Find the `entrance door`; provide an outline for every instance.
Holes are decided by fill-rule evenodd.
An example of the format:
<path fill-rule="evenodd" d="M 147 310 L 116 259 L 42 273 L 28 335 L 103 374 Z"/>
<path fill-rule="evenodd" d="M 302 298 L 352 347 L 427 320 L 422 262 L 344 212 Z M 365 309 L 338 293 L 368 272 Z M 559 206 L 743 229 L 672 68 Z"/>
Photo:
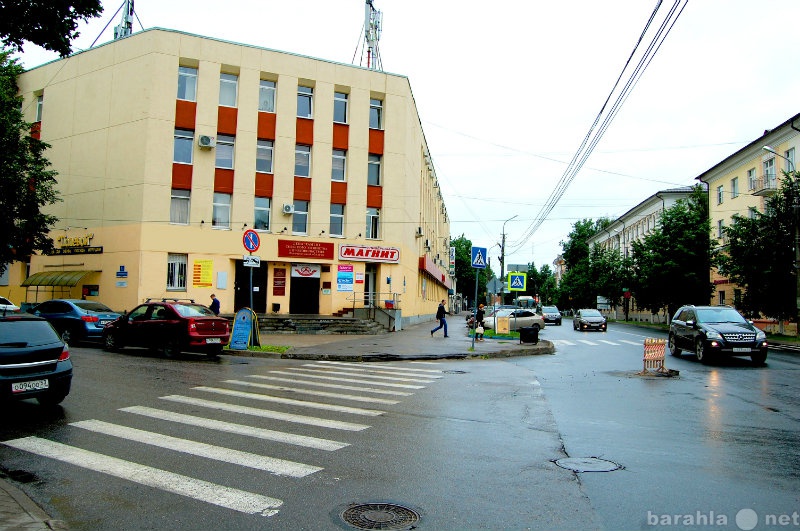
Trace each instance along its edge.
<path fill-rule="evenodd" d="M 377 271 L 377 266 L 374 264 L 366 264 L 365 268 L 364 291 L 364 305 L 367 307 L 375 306 L 377 305 L 375 289 L 377 285 L 376 281 Z"/>
<path fill-rule="evenodd" d="M 291 277 L 290 291 L 289 312 L 292 314 L 319 314 L 320 278 Z"/>
<path fill-rule="evenodd" d="M 250 307 L 255 313 L 266 313 L 267 303 L 266 299 L 267 295 L 267 266 L 265 262 L 259 267 L 255 268 L 251 267 L 245 267 L 242 260 L 237 260 L 236 265 L 234 287 L 234 305 L 235 311 L 244 307 Z M 250 276 L 252 270 L 252 284 L 253 288 L 252 307 L 250 297 Z"/>

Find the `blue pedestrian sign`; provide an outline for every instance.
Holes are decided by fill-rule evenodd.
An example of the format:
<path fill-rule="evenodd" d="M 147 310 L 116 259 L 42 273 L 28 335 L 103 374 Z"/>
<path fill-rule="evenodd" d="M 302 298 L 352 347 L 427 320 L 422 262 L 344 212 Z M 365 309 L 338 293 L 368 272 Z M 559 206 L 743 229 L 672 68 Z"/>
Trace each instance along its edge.
<path fill-rule="evenodd" d="M 486 269 L 487 248 L 473 247 L 471 249 L 471 265 L 473 268 Z"/>
<path fill-rule="evenodd" d="M 526 273 L 516 272 L 510 272 L 508 275 L 508 281 L 509 291 L 526 291 Z"/>

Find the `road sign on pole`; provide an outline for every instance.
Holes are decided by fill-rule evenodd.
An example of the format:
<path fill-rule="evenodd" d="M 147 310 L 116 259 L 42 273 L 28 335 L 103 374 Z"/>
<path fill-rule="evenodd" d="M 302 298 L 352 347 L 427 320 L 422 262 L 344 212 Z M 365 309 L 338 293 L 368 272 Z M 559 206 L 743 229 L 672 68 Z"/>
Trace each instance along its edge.
<path fill-rule="evenodd" d="M 509 291 L 526 291 L 526 274 L 519 272 L 510 272 L 508 275 L 508 281 Z"/>
<path fill-rule="evenodd" d="M 486 264 L 487 248 L 473 247 L 471 249 L 471 264 L 473 268 L 482 269 L 486 269 Z"/>
<path fill-rule="evenodd" d="M 245 231 L 243 235 L 243 244 L 246 250 L 251 253 L 255 252 L 259 249 L 260 245 L 260 235 L 255 231 L 251 229 Z"/>
<path fill-rule="evenodd" d="M 243 255 L 243 266 L 248 267 L 260 267 L 261 259 L 259 256 L 251 255 Z"/>

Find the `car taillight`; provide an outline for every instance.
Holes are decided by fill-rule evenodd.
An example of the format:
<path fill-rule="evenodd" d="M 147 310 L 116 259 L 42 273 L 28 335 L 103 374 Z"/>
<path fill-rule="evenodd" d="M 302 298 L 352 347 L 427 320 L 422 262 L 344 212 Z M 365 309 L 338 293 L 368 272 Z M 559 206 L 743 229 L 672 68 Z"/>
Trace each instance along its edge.
<path fill-rule="evenodd" d="M 100 319 L 96 316 L 90 315 L 85 315 L 81 316 L 81 321 L 92 323 L 100 321 L 98 320 Z"/>
<path fill-rule="evenodd" d="M 68 347 L 65 343 L 65 345 L 62 350 L 62 352 L 58 359 L 59 362 L 68 360 L 70 356 Z"/>
<path fill-rule="evenodd" d="M 197 325 L 194 319 L 189 319 L 188 322 L 188 328 L 190 332 L 192 331 L 196 331 L 197 327 Z"/>

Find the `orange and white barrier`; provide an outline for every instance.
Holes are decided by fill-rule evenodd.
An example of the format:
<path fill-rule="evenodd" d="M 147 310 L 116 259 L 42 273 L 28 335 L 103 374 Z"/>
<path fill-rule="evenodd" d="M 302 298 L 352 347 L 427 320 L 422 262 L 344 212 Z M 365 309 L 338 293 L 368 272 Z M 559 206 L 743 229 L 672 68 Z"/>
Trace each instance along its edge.
<path fill-rule="evenodd" d="M 666 339 L 645 338 L 644 342 L 643 371 L 639 374 L 645 374 L 649 373 L 649 369 L 657 369 L 655 371 L 665 373 L 669 371 L 665 368 Z"/>

